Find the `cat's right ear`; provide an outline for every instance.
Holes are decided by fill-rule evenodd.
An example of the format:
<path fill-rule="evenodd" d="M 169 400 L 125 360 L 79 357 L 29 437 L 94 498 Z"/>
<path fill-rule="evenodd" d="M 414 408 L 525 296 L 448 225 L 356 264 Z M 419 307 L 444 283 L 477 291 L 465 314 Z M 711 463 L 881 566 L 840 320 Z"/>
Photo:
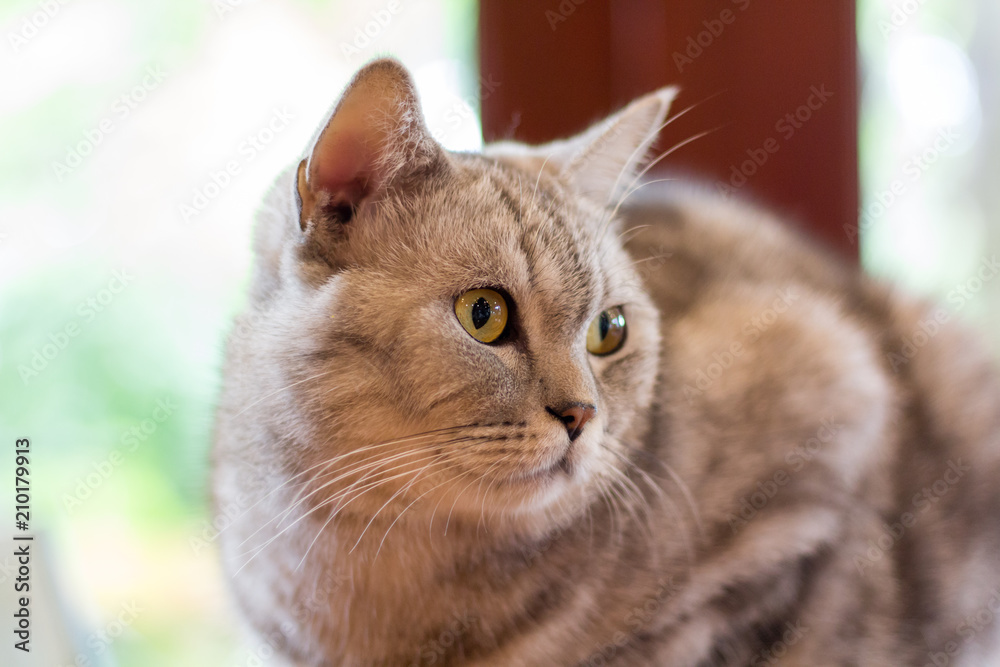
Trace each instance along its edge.
<path fill-rule="evenodd" d="M 546 170 L 561 177 L 582 195 L 602 205 L 612 206 L 632 187 L 663 124 L 678 89 L 674 87 L 666 87 L 641 97 L 619 111 L 574 137 L 538 146 L 525 146 L 512 142 L 502 142 L 488 146 L 484 152 L 488 155 L 512 164 L 533 174 Z"/>
<path fill-rule="evenodd" d="M 443 158 L 443 150 L 432 138 L 424 123 L 414 85 L 406 69 L 395 60 L 383 59 L 370 63 L 357 73 L 334 108 L 327 122 L 316 133 L 307 156 L 299 164 L 296 183 L 300 227 L 304 233 L 320 224 L 347 224 L 360 212 L 404 185 L 406 180 L 428 169 Z"/>

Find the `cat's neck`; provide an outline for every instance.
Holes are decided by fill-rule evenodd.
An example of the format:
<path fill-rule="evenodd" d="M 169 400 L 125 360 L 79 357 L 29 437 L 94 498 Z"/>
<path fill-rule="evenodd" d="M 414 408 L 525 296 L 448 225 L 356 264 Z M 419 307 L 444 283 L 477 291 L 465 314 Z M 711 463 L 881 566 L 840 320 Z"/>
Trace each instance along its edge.
<path fill-rule="evenodd" d="M 453 519 L 446 532 L 443 521 L 430 526 L 417 520 L 373 522 L 361 515 L 344 517 L 334 525 L 329 524 L 304 561 L 305 575 L 297 581 L 325 581 L 329 589 L 324 606 L 345 611 L 336 615 L 321 615 L 311 620 L 323 626 L 309 629 L 312 636 L 340 635 L 344 654 L 362 656 L 367 660 L 390 647 L 397 653 L 383 655 L 387 663 L 418 654 L 428 646 L 428 638 L 458 631 L 465 634 L 462 641 L 474 647 L 498 628 L 512 628 L 551 588 L 556 571 L 560 580 L 578 570 L 577 578 L 584 577 L 587 557 L 611 561 L 620 544 L 601 533 L 582 529 L 581 522 L 557 526 L 542 535 L 536 526 L 532 531 L 499 528 L 465 518 Z M 306 588 L 297 593 L 299 597 L 311 594 Z M 361 540 L 358 534 L 367 528 Z M 494 604 L 502 598 L 504 605 Z"/>

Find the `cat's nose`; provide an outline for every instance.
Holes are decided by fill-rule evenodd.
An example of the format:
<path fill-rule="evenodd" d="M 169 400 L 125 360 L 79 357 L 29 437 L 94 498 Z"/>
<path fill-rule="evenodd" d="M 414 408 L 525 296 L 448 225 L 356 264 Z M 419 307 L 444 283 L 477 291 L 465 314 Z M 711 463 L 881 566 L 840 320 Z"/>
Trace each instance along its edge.
<path fill-rule="evenodd" d="M 585 424 L 593 418 L 596 414 L 597 410 L 593 404 L 573 403 L 558 408 L 546 407 L 547 411 L 564 424 L 566 428 L 571 441 L 575 440 L 580 434 Z"/>

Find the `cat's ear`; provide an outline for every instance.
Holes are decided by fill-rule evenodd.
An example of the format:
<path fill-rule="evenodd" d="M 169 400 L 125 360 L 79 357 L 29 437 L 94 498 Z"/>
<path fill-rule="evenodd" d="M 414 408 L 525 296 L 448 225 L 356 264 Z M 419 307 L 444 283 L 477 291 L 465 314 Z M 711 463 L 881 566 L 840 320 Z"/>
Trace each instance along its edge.
<path fill-rule="evenodd" d="M 616 201 L 627 189 L 646 160 L 649 149 L 655 140 L 678 90 L 676 87 L 667 87 L 646 95 L 634 101 L 623 109 L 572 138 L 521 150 L 516 144 L 506 143 L 496 144 L 487 150 L 488 154 L 536 172 L 545 169 L 558 174 L 571 184 L 583 195 L 602 205 Z"/>
<path fill-rule="evenodd" d="M 656 139 L 678 89 L 670 86 L 637 99 L 620 111 L 567 142 L 570 156 L 562 166 L 562 175 L 584 195 L 602 204 L 615 201 L 625 192 L 648 157 L 649 148 Z"/>
<path fill-rule="evenodd" d="M 319 221 L 330 220 L 342 223 L 350 221 L 362 207 L 377 201 L 395 188 L 403 186 L 407 178 L 421 173 L 443 158 L 443 150 L 432 138 L 425 125 L 414 86 L 407 70 L 395 60 L 384 59 L 371 62 L 357 73 L 335 106 L 326 124 L 316 133 L 307 157 L 299 164 L 296 185 L 302 231 Z"/>

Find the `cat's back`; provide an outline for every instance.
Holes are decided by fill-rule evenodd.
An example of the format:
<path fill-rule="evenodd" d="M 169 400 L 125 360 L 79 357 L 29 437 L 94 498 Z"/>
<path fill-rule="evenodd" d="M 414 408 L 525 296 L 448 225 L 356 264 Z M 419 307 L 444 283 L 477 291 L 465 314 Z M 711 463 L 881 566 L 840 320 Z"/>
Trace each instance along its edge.
<path fill-rule="evenodd" d="M 828 382 L 807 361 L 789 367 L 787 358 L 813 358 L 833 353 L 844 358 L 843 368 L 858 368 L 874 383 L 883 389 L 869 393 L 859 407 L 882 420 L 877 436 L 858 445 L 874 452 L 859 467 L 860 483 L 848 494 L 852 503 L 867 507 L 874 527 L 851 556 L 857 578 L 893 576 L 898 583 L 902 625 L 909 628 L 915 645 L 934 653 L 952 642 L 967 664 L 976 664 L 979 647 L 997 634 L 991 617 L 1000 607 L 1000 389 L 995 360 L 953 309 L 908 298 L 836 259 L 786 227 L 765 210 L 674 186 L 642 188 L 623 209 L 623 237 L 661 314 L 664 345 L 660 392 L 673 397 L 696 395 L 695 402 L 680 402 L 675 410 L 700 409 L 702 398 L 728 384 L 730 403 L 714 405 L 724 423 L 727 411 L 750 415 L 746 431 L 753 432 L 754 401 L 770 395 L 813 404 L 816 415 L 843 404 L 846 385 Z M 700 360 L 679 362 L 677 329 L 685 331 L 684 340 L 703 339 L 712 343 L 686 347 L 683 356 L 701 352 Z M 797 318 L 801 326 L 788 328 L 793 334 L 769 349 L 760 343 Z M 786 466 L 790 457 L 775 449 L 771 468 Z"/>
<path fill-rule="evenodd" d="M 755 333 L 764 333 L 770 322 L 798 309 L 780 307 L 810 301 L 826 303 L 846 325 L 863 331 L 872 346 L 879 371 L 890 381 L 902 421 L 941 428 L 939 435 L 925 429 L 913 437 L 922 443 L 935 434 L 931 454 L 961 456 L 994 466 L 989 471 L 1000 474 L 1000 366 L 981 336 L 961 320 L 959 311 L 974 296 L 954 289 L 946 304 L 917 299 L 869 276 L 826 250 L 768 210 L 738 201 L 728 201 L 689 187 L 652 187 L 623 208 L 623 239 L 660 311 L 665 329 L 705 302 L 743 291 L 762 290 L 775 296 L 780 312 L 765 313 L 749 328 Z M 1000 497 L 992 488 L 986 497 Z M 905 454 L 917 454 L 917 449 L 906 449 Z"/>

